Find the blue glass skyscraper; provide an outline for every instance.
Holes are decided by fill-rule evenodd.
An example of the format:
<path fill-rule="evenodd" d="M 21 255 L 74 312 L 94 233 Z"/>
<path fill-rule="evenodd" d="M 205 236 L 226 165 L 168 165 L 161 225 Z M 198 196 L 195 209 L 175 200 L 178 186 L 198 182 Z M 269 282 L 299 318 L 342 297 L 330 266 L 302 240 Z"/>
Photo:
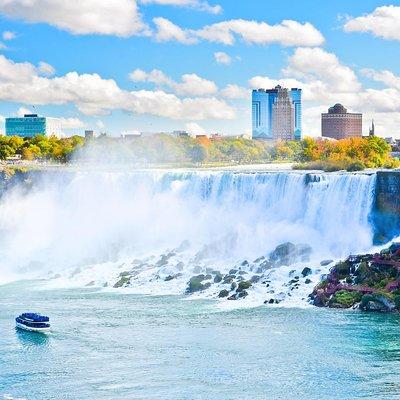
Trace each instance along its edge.
<path fill-rule="evenodd" d="M 273 89 L 263 89 L 253 90 L 252 95 L 252 135 L 253 139 L 273 139 L 272 129 L 273 123 L 272 119 L 273 117 L 272 113 L 273 105 L 278 95 L 279 85 Z M 295 130 L 293 133 L 294 139 L 300 140 L 302 135 L 302 90 L 297 88 L 292 88 L 289 93 L 294 105 L 295 111 Z"/>

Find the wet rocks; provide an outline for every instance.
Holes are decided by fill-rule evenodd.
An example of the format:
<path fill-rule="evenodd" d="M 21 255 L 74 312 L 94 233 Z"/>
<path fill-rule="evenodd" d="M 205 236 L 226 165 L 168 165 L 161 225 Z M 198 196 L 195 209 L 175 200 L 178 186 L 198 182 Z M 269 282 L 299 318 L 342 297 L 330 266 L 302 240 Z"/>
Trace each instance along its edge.
<path fill-rule="evenodd" d="M 303 244 L 296 245 L 290 242 L 287 242 L 276 247 L 274 251 L 270 253 L 269 258 L 272 263 L 277 266 L 286 265 L 290 265 L 296 262 L 303 261 L 301 262 L 309 261 L 310 255 L 312 251 L 311 247 L 307 245 Z"/>
<path fill-rule="evenodd" d="M 219 298 L 223 298 L 228 297 L 230 292 L 228 290 L 224 289 L 220 291 L 218 296 Z"/>
<path fill-rule="evenodd" d="M 308 276 L 312 274 L 312 272 L 311 268 L 307 267 L 305 267 L 302 271 L 301 273 L 303 277 L 304 277 Z"/>
<path fill-rule="evenodd" d="M 400 311 L 400 243 L 396 243 L 376 254 L 353 255 L 348 257 L 346 260 L 339 262 L 331 268 L 329 273 L 314 289 L 310 297 L 313 304 L 320 307 L 345 308 L 358 308 L 364 311 L 370 311 L 387 312 Z"/>
<path fill-rule="evenodd" d="M 211 282 L 203 283 L 206 279 L 208 279 L 206 275 L 200 274 L 201 275 L 194 276 L 189 280 L 187 289 L 186 290 L 187 293 L 192 293 L 202 291 L 207 289 L 211 286 Z"/>

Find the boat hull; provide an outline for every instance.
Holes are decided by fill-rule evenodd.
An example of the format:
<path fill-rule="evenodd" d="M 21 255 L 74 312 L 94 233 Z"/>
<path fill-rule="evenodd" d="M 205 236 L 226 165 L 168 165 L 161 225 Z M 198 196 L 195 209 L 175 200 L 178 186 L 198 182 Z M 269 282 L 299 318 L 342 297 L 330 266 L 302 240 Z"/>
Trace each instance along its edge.
<path fill-rule="evenodd" d="M 16 328 L 30 332 L 47 333 L 51 332 L 50 331 L 50 327 L 31 327 L 17 322 L 16 324 Z"/>

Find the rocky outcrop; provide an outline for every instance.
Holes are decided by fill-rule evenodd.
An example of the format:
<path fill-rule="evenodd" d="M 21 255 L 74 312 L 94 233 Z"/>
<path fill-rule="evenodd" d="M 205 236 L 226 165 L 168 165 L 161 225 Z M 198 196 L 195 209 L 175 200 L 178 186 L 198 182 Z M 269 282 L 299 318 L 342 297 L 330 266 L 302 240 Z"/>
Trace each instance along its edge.
<path fill-rule="evenodd" d="M 358 308 L 365 311 L 372 311 L 387 312 L 400 311 L 400 242 L 392 245 L 378 254 L 370 254 L 351 256 L 345 260 L 334 265 L 327 276 L 315 287 L 310 297 L 313 304 L 320 307 L 343 308 Z"/>

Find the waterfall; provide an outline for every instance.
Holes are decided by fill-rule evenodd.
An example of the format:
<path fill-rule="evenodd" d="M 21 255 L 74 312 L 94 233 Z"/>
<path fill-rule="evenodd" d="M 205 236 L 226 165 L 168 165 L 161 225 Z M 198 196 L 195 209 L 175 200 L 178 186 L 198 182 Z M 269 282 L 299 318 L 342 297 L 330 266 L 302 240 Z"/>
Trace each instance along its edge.
<path fill-rule="evenodd" d="M 211 263 L 228 264 L 236 260 L 252 259 L 267 254 L 282 242 L 304 243 L 310 245 L 315 259 L 342 257 L 354 252 L 368 250 L 372 245 L 372 230 L 369 219 L 374 198 L 375 174 L 324 173 L 312 174 L 297 172 L 263 172 L 245 173 L 213 171 L 177 172 L 163 171 L 121 172 L 92 172 L 44 173 L 27 188 L 17 184 L 2 195 L 0 202 L 0 279 L 15 273 L 24 274 L 62 270 L 107 262 L 118 264 L 121 259 L 158 256 L 185 243 L 192 258 L 198 253 L 206 254 Z"/>

